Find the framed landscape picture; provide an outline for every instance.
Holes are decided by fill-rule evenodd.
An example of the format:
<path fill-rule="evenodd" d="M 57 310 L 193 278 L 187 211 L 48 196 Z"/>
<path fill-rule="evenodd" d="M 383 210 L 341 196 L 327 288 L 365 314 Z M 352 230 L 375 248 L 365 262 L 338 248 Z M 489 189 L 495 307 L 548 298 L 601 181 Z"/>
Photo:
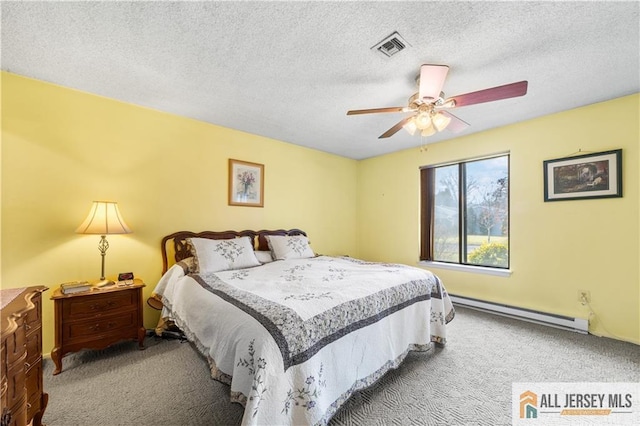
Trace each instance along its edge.
<path fill-rule="evenodd" d="M 228 204 L 238 206 L 263 207 L 264 201 L 264 165 L 232 159 L 229 159 L 229 177 Z"/>
<path fill-rule="evenodd" d="M 622 149 L 544 161 L 543 165 L 544 171 L 544 201 L 553 201 L 583 199 L 622 197 Z"/>

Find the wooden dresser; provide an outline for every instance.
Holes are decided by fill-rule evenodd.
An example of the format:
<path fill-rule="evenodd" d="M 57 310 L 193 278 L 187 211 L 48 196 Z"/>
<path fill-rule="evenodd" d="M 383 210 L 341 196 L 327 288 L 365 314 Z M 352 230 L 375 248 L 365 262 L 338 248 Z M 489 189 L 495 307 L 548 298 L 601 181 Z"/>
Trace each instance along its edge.
<path fill-rule="evenodd" d="M 55 366 L 53 374 L 57 376 L 62 370 L 62 359 L 65 354 L 83 349 L 102 349 L 113 344 L 126 339 L 138 340 L 140 350 L 144 348 L 143 344 L 146 333 L 143 323 L 142 296 L 142 290 L 145 285 L 140 279 L 135 279 L 132 285 L 124 286 L 114 286 L 66 295 L 62 293 L 59 288 L 55 290 L 51 298 L 54 302 L 55 314 L 55 346 L 51 353 Z"/>
<path fill-rule="evenodd" d="M 42 298 L 41 293 L 48 289 L 43 286 L 0 290 L 1 321 L 0 370 L 0 406 L 2 410 L 0 422 L 2 426 L 23 426 L 29 424 L 39 426 L 48 402 L 48 396 L 43 390 L 42 341 Z"/>

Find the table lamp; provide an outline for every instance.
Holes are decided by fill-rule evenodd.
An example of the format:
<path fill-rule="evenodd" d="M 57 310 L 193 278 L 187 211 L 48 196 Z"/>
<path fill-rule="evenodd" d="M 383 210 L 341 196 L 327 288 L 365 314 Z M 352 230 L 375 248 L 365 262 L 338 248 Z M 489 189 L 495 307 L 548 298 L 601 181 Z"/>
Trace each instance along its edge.
<path fill-rule="evenodd" d="M 81 234 L 90 234 L 101 235 L 101 239 L 98 246 L 102 259 L 101 266 L 101 274 L 100 281 L 95 285 L 102 286 L 112 284 L 113 282 L 105 279 L 105 256 L 109 245 L 105 235 L 118 234 L 127 234 L 132 232 L 123 219 L 118 208 L 117 202 L 103 201 L 94 201 L 89 213 L 84 222 L 77 228 L 75 232 Z"/>

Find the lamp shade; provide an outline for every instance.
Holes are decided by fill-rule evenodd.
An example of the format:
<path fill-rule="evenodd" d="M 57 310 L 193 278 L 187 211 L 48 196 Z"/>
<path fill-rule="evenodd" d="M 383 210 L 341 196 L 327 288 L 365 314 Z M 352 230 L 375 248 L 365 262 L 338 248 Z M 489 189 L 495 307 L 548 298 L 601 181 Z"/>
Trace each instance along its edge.
<path fill-rule="evenodd" d="M 120 213 L 116 202 L 104 201 L 94 201 L 89 213 L 84 222 L 77 228 L 75 232 L 81 234 L 96 234 L 100 235 L 121 234 L 133 233 L 124 221 Z"/>

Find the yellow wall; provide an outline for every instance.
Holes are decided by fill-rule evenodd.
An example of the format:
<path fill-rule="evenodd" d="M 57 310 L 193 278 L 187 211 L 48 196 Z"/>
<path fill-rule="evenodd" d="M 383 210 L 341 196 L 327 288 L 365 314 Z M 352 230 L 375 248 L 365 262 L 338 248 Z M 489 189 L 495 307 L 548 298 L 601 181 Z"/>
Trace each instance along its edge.
<path fill-rule="evenodd" d="M 558 314 L 586 318 L 589 312 L 577 300 L 578 289 L 590 291 L 595 317 L 591 318 L 590 329 L 592 333 L 640 343 L 640 279 L 638 266 L 640 259 L 639 209 L 640 127 L 639 94 L 629 96 L 431 145 L 423 153 L 416 148 L 362 161 L 358 164 L 358 239 L 359 255 L 366 259 L 416 264 L 419 254 L 419 167 L 506 151 L 511 152 L 511 276 L 506 278 L 433 268 L 451 293 Z M 543 160 L 563 157 L 579 151 L 603 151 L 623 148 L 623 198 L 543 202 Z"/>
<path fill-rule="evenodd" d="M 81 279 L 98 279 L 100 270 L 99 236 L 74 234 L 75 229 L 84 219 L 93 200 L 118 201 L 122 216 L 135 233 L 107 237 L 110 245 L 106 259 L 107 276 L 130 270 L 147 282 L 145 297 L 150 294 L 161 274 L 160 239 L 165 235 L 180 230 L 203 230 L 300 228 L 308 232 L 313 249 L 324 254 L 356 254 L 356 203 L 357 161 L 96 96 L 3 72 L 2 77 L 2 248 L 2 288 L 41 284 L 51 288 L 45 295 L 44 314 L 44 353 L 53 348 L 53 306 L 48 297 L 60 282 Z M 227 206 L 227 163 L 229 158 L 265 164 L 265 208 Z M 145 306 L 145 327 L 154 327 L 159 313 Z"/>
<path fill-rule="evenodd" d="M 511 151 L 511 231 L 512 277 L 506 278 L 434 269 L 452 293 L 565 315 L 585 317 L 589 314 L 577 301 L 577 289 L 590 290 L 596 318 L 592 318 L 591 332 L 640 343 L 640 202 L 639 95 L 630 96 L 428 146 L 427 151 L 407 150 L 358 162 L 325 153 L 88 94 L 2 72 L 1 222 L 1 283 L 3 288 L 40 284 L 53 288 L 63 281 L 98 278 L 100 267 L 97 236 L 76 235 L 74 230 L 86 216 L 92 200 L 105 199 L 118 201 L 122 214 L 135 233 L 108 237 L 107 275 L 131 270 L 148 282 L 145 295 L 150 294 L 161 273 L 160 237 L 178 230 L 258 229 L 300 227 L 308 232 L 315 251 L 328 254 L 349 254 L 367 259 L 417 264 L 419 240 L 419 205 L 418 166 L 506 151 Z M 600 151 L 623 148 L 624 198 L 543 203 L 542 162 L 579 151 Z M 227 206 L 227 163 L 228 157 L 265 164 L 265 208 Z M 53 310 L 45 292 L 44 314 L 44 352 L 53 348 Z M 154 327 L 158 313 L 145 307 L 145 327 Z"/>

